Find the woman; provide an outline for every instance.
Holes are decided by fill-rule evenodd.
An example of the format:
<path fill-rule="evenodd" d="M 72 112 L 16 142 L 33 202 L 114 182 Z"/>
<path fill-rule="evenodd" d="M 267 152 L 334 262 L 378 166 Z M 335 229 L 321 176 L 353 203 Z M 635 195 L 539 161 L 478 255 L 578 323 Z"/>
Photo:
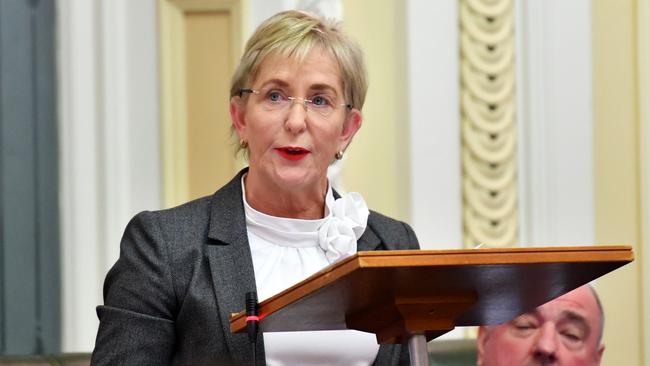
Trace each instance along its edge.
<path fill-rule="evenodd" d="M 369 211 L 360 195 L 354 193 L 341 197 L 328 185 L 327 168 L 336 159 L 340 159 L 362 122 L 362 111 L 367 85 L 361 51 L 336 25 L 307 13 L 289 11 L 272 16 L 258 28 L 249 41 L 232 82 L 230 112 L 234 130 L 249 161 L 249 166 L 213 195 L 168 210 L 140 213 L 129 223 L 122 240 L 120 258 L 107 276 L 104 288 L 105 305 L 98 307 L 100 325 L 92 361 L 96 365 L 198 365 L 251 364 L 253 357 L 246 335 L 229 333 L 229 315 L 242 309 L 246 291 L 256 291 L 262 300 L 296 283 L 328 265 L 360 250 L 418 249 L 417 239 L 408 225 Z M 374 335 L 355 331 L 266 333 L 257 344 L 258 364 L 281 365 L 394 365 L 408 362 L 407 350 L 397 346 L 377 346 Z"/>

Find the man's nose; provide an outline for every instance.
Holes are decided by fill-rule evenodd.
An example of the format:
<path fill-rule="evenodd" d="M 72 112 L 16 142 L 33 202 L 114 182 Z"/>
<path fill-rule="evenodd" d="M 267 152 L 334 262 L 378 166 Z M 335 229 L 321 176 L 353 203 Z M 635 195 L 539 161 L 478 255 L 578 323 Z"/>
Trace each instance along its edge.
<path fill-rule="evenodd" d="M 557 357 L 556 355 L 558 346 L 558 340 L 556 330 L 554 324 L 550 323 L 545 323 L 539 330 L 538 337 L 534 346 L 534 357 L 543 364 L 547 364 L 555 362 Z"/>

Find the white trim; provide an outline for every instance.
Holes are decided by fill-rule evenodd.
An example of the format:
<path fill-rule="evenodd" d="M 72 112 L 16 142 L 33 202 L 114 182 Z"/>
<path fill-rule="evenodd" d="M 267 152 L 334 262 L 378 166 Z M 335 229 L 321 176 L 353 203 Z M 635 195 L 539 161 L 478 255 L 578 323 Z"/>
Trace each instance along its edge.
<path fill-rule="evenodd" d="M 409 129 L 410 152 L 411 222 L 424 249 L 462 248 L 462 196 L 461 189 L 459 79 L 458 2 L 454 0 L 413 0 L 406 3 L 408 78 L 408 103 Z"/>
<path fill-rule="evenodd" d="M 103 102 L 100 117 L 101 121 L 99 129 L 103 162 L 104 160 L 102 195 L 105 199 L 104 209 L 105 215 L 105 224 L 113 229 L 107 229 L 103 254 L 101 261 L 105 265 L 116 260 L 117 256 L 110 243 L 119 243 L 119 237 L 115 231 L 121 213 L 126 205 L 126 198 L 124 194 L 116 194 L 111 197 L 114 187 L 124 187 L 128 178 L 125 162 L 129 153 L 128 144 L 121 144 L 117 145 L 111 143 L 126 137 L 123 141 L 128 141 L 128 126 L 125 126 L 129 91 L 124 87 L 127 82 L 125 75 L 119 71 L 125 69 L 126 59 L 125 51 L 119 44 L 124 41 L 126 20 L 122 17 L 124 3 L 120 1 L 110 1 L 100 3 L 102 16 L 101 29 L 101 41 L 97 51 L 102 53 L 103 76 L 102 91 Z M 115 193 L 125 193 L 121 191 Z"/>
<path fill-rule="evenodd" d="M 160 144 L 158 91 L 157 20 L 155 0 L 136 1 L 124 0 L 113 0 L 102 3 L 102 62 L 103 67 L 102 124 L 104 173 L 103 182 L 103 192 L 106 202 L 105 211 L 106 237 L 107 242 L 103 266 L 107 268 L 114 263 L 119 254 L 118 244 L 125 226 L 134 214 L 145 209 L 157 209 L 161 207 L 162 188 L 161 182 Z"/>
<path fill-rule="evenodd" d="M 246 28 L 242 39 L 246 40 L 250 37 L 255 29 L 265 20 L 271 16 L 279 12 L 295 8 L 297 5 L 299 0 L 278 0 L 274 1 L 264 0 L 248 0 L 249 5 L 248 12 L 243 15 L 246 20 Z"/>
<path fill-rule="evenodd" d="M 591 56 L 591 9 L 589 0 L 577 0 L 568 2 L 561 0 L 533 1 L 516 0 L 515 5 L 516 11 L 517 81 L 519 144 L 519 169 L 520 241 L 525 245 L 592 244 L 594 236 L 592 132 Z"/>
<path fill-rule="evenodd" d="M 410 197 L 410 222 L 418 237 L 422 249 L 450 249 L 463 248 L 461 146 L 460 117 L 459 30 L 458 0 L 411 0 L 406 2 L 407 74 L 407 91 L 408 109 L 405 114 L 409 122 L 404 127 L 409 129 Z M 464 329 L 459 327 L 439 338 L 439 340 L 463 338 Z"/>
<path fill-rule="evenodd" d="M 92 311 L 102 290 L 97 286 L 102 275 L 98 261 L 101 244 L 98 225 L 101 205 L 98 183 L 99 170 L 97 164 L 99 154 L 96 148 L 98 141 L 96 133 L 98 109 L 97 105 L 98 73 L 94 51 L 97 38 L 95 20 L 97 8 L 96 3 L 83 0 L 58 1 L 59 51 L 60 149 L 61 153 L 60 176 L 61 198 L 62 302 L 62 351 L 82 350 L 88 351 L 86 339 L 93 339 L 92 333 L 85 324 L 98 324 Z"/>
<path fill-rule="evenodd" d="M 639 111 L 640 149 L 639 153 L 640 169 L 640 180 L 641 210 L 640 214 L 641 236 L 641 245 L 637 254 L 640 258 L 641 275 L 639 288 L 641 292 L 642 340 L 643 364 L 650 365 L 650 314 L 648 310 L 650 306 L 650 259 L 650 0 L 639 0 L 637 5 L 638 15 L 637 21 L 638 27 L 637 32 L 639 87 Z"/>
<path fill-rule="evenodd" d="M 67 352 L 90 352 L 93 347 L 98 324 L 94 306 L 102 303 L 102 283 L 107 270 L 117 257 L 121 234 L 130 216 L 138 210 L 160 208 L 160 181 L 156 51 L 156 7 L 155 0 L 95 2 L 83 0 L 59 0 L 57 4 L 59 32 L 59 74 L 61 179 L 62 307 L 62 351 Z"/>

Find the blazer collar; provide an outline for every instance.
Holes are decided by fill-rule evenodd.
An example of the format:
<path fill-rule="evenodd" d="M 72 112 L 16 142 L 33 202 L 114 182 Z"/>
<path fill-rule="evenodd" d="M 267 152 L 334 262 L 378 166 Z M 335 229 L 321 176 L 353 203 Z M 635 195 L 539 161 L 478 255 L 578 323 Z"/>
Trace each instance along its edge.
<path fill-rule="evenodd" d="M 252 359 L 249 342 L 246 334 L 231 334 L 230 329 L 230 314 L 238 312 L 245 308 L 245 294 L 256 290 L 253 262 L 248 242 L 243 204 L 242 200 L 241 177 L 248 169 L 243 169 L 232 180 L 213 195 L 211 203 L 210 221 L 208 231 L 209 243 L 206 249 L 206 255 L 209 262 L 213 285 L 224 335 L 233 360 L 234 364 L 252 364 Z M 260 334 L 256 347 L 258 356 L 264 361 L 263 335 Z"/>
<path fill-rule="evenodd" d="M 238 173 L 233 179 L 214 194 L 212 198 L 208 237 L 217 241 L 215 244 L 220 244 L 225 245 L 242 241 L 242 237 L 247 242 L 247 236 L 245 216 L 242 198 L 241 178 L 248 171 L 247 167 Z"/>

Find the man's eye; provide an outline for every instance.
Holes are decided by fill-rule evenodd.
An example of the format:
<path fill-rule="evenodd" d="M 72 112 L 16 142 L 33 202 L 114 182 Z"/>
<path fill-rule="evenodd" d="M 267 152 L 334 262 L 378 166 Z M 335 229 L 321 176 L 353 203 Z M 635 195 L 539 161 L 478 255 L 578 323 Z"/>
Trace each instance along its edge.
<path fill-rule="evenodd" d="M 525 315 L 514 319 L 511 323 L 515 328 L 526 329 L 533 328 L 537 326 L 537 323 L 530 317 Z"/>
<path fill-rule="evenodd" d="M 514 326 L 518 329 L 523 330 L 535 328 L 534 327 L 532 324 L 528 323 L 523 323 L 525 324 L 515 324 Z"/>
<path fill-rule="evenodd" d="M 569 332 L 561 332 L 561 338 L 563 343 L 568 349 L 575 350 L 582 348 L 585 342 L 584 336 L 579 333 Z"/>
<path fill-rule="evenodd" d="M 330 106 L 331 104 L 329 100 L 324 96 L 318 95 L 311 98 L 311 100 L 313 105 L 318 106 Z"/>
<path fill-rule="evenodd" d="M 569 326 L 568 327 L 560 328 L 559 332 L 563 338 L 564 338 L 569 342 L 576 343 L 580 343 L 586 338 L 587 334 L 582 328 Z"/>
<path fill-rule="evenodd" d="M 519 337 L 527 337 L 533 333 L 538 328 L 538 324 L 533 320 L 526 316 L 521 317 L 517 318 L 510 323 L 510 328 L 512 333 Z"/>
<path fill-rule="evenodd" d="M 561 334 L 563 335 L 563 336 L 572 341 L 577 341 L 581 340 L 581 338 L 578 334 L 567 332 L 565 332 Z"/>

